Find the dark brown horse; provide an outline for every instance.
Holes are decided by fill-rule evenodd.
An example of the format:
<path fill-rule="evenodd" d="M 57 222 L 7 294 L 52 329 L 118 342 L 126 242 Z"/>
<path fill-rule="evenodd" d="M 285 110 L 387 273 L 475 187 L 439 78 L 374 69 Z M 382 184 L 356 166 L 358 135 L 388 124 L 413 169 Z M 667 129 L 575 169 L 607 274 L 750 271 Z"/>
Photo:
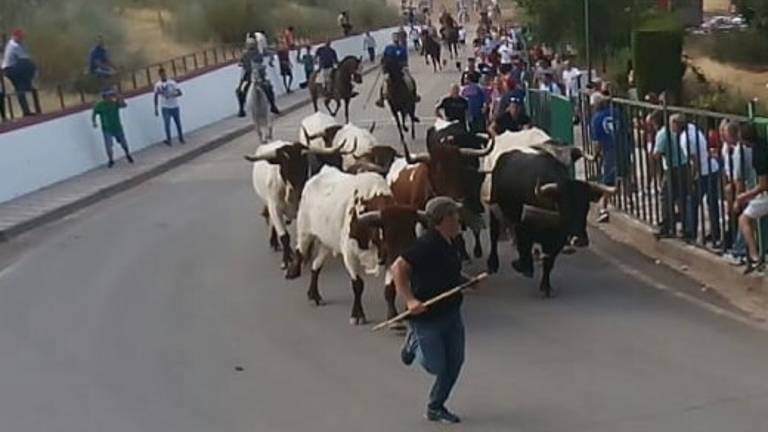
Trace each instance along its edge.
<path fill-rule="evenodd" d="M 387 87 L 386 98 L 388 104 L 396 122 L 401 141 L 404 141 L 404 132 L 408 132 L 408 127 L 405 120 L 410 116 L 411 124 L 411 133 L 412 139 L 415 139 L 415 128 L 416 118 L 415 114 L 416 100 L 416 95 L 407 85 L 404 79 L 402 72 L 398 73 L 390 73 Z"/>
<path fill-rule="evenodd" d="M 362 84 L 362 73 L 361 71 L 362 59 L 354 56 L 346 56 L 333 71 L 331 77 L 332 89 L 325 89 L 323 83 L 318 81 L 320 75 L 319 71 L 314 73 L 309 80 L 309 89 L 315 112 L 318 111 L 317 101 L 322 94 L 325 98 L 325 106 L 330 115 L 336 116 L 341 106 L 342 101 L 344 102 L 345 112 L 345 121 L 349 123 L 349 105 L 350 101 L 356 94 L 354 91 L 354 84 Z M 335 102 L 335 108 L 332 110 L 330 105 L 331 101 Z"/>
<path fill-rule="evenodd" d="M 431 60 L 433 66 L 434 72 L 442 71 L 441 48 L 440 43 L 431 36 L 428 30 L 424 30 L 421 34 L 422 52 L 425 57 L 426 62 L 429 66 L 430 60 Z"/>

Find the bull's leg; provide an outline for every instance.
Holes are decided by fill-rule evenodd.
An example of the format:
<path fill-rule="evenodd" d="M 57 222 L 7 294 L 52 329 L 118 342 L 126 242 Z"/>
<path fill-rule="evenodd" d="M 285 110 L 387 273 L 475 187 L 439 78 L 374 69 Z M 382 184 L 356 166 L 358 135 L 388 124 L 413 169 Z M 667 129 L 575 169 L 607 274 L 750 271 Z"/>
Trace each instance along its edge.
<path fill-rule="evenodd" d="M 396 296 L 396 291 L 392 277 L 391 272 L 387 271 L 385 279 L 385 288 L 384 293 L 387 306 L 387 314 L 386 316 L 387 320 L 394 318 L 398 313 L 395 302 Z M 404 330 L 406 326 L 401 322 L 390 324 L 389 328 L 392 330 Z"/>
<path fill-rule="evenodd" d="M 482 257 L 483 253 L 481 242 L 480 234 L 481 234 L 480 230 L 472 229 L 473 232 L 475 240 L 474 253 L 474 257 L 478 259 Z"/>
<path fill-rule="evenodd" d="M 404 111 L 399 113 L 400 119 L 401 117 L 400 123 L 402 126 L 402 130 L 407 133 L 409 130 L 406 121 L 407 120 L 405 112 Z"/>
<path fill-rule="evenodd" d="M 267 209 L 270 221 L 278 237 L 283 248 L 283 254 L 281 268 L 286 269 L 290 265 L 293 258 L 290 242 L 290 237 L 285 226 L 281 211 L 280 211 L 275 204 L 268 204 Z"/>
<path fill-rule="evenodd" d="M 354 301 L 350 320 L 350 324 L 355 325 L 363 325 L 367 323 L 362 304 L 362 296 L 364 288 L 364 281 L 357 275 L 352 281 L 352 288 L 354 296 Z"/>
<path fill-rule="evenodd" d="M 500 226 L 498 219 L 492 210 L 490 213 L 490 247 L 489 256 L 487 262 L 488 268 L 488 272 L 492 274 L 497 273 L 499 268 L 498 247 L 498 243 Z"/>
<path fill-rule="evenodd" d="M 390 107 L 391 111 L 396 123 L 399 135 L 401 142 L 404 141 L 404 137 L 402 125 L 400 119 L 399 114 L 397 111 Z"/>
<path fill-rule="evenodd" d="M 532 279 L 534 272 L 532 250 L 533 243 L 528 233 L 525 233 L 519 224 L 515 228 L 517 241 L 518 259 L 512 262 L 512 267 L 524 276 Z"/>
<path fill-rule="evenodd" d="M 350 100 L 348 99 L 344 101 L 345 113 L 345 123 L 349 124 L 349 106 Z"/>
<path fill-rule="evenodd" d="M 545 297 L 549 298 L 553 296 L 553 290 L 550 281 L 550 277 L 558 252 L 552 252 L 548 249 L 545 248 L 544 252 L 546 254 L 543 260 L 543 272 L 540 285 L 540 290 Z"/>
<path fill-rule="evenodd" d="M 324 263 L 330 252 L 325 246 L 319 246 L 318 249 L 317 254 L 314 259 L 311 266 L 311 279 L 307 295 L 309 300 L 319 306 L 326 304 L 319 293 L 318 283 L 318 279 Z"/>
<path fill-rule="evenodd" d="M 280 245 L 277 233 L 274 227 L 270 227 L 270 246 L 272 250 L 276 252 L 280 251 Z"/>

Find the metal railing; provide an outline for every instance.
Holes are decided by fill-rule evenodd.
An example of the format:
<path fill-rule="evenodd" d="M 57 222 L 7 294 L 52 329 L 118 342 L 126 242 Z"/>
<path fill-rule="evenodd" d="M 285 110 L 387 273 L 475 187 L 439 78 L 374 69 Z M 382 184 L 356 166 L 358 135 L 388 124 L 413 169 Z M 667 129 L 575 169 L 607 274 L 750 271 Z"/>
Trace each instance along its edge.
<path fill-rule="evenodd" d="M 619 193 L 613 199 L 614 206 L 636 219 L 657 228 L 659 235 L 681 238 L 690 243 L 720 253 L 744 248 L 737 225 L 739 210 L 733 204 L 736 195 L 754 184 L 754 170 L 746 155 L 750 153 L 749 145 L 737 136 L 727 142 L 721 131 L 721 122 L 733 122 L 739 125 L 760 123 L 753 115 L 749 117 L 671 106 L 653 104 L 617 98 L 611 98 L 609 104 L 613 120 L 610 128 L 616 152 Z M 594 139 L 592 120 L 594 111 L 587 94 L 581 94 L 577 101 L 577 112 L 581 120 L 581 140 L 585 149 L 584 172 L 588 179 L 600 180 L 602 173 L 598 145 Z M 657 136 L 669 146 L 662 156 L 654 155 Z M 682 118 L 684 122 L 673 131 L 670 118 Z M 765 254 L 765 242 L 761 241 L 761 253 Z"/>
<path fill-rule="evenodd" d="M 97 100 L 103 87 L 111 86 L 121 92 L 140 92 L 150 89 L 159 78 L 158 70 L 164 67 L 169 77 L 180 79 L 210 67 L 222 65 L 239 59 L 243 51 L 240 46 L 223 45 L 176 57 L 168 60 L 125 72 L 120 71 L 113 77 L 106 79 L 100 79 L 88 73 L 84 73 L 78 80 L 37 88 L 28 93 L 32 98 L 32 110 L 34 114 L 52 114 L 85 106 Z M 13 121 L 22 117 L 22 111 L 18 101 L 18 96 L 0 74 L 0 121 Z"/>

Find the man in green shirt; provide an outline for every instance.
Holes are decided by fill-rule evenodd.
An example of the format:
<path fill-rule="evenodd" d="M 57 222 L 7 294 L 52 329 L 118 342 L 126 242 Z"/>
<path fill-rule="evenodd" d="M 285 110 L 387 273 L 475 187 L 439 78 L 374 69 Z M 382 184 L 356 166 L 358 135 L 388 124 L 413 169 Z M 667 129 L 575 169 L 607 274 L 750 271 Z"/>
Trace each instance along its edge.
<path fill-rule="evenodd" d="M 306 52 L 302 55 L 300 54 L 301 50 L 297 50 L 297 61 L 303 65 L 304 70 L 306 79 L 305 82 L 300 85 L 301 88 L 306 88 L 311 77 L 314 72 L 315 59 L 311 51 L 311 46 L 307 45 L 305 48 Z"/>
<path fill-rule="evenodd" d="M 98 117 L 101 124 L 106 152 L 108 157 L 108 168 L 114 167 L 113 148 L 114 140 L 117 140 L 124 152 L 129 163 L 133 164 L 134 160 L 131 155 L 128 147 L 123 128 L 121 123 L 119 111 L 127 106 L 124 100 L 113 89 L 107 89 L 102 94 L 103 99 L 94 105 L 92 117 L 93 127 L 98 128 L 96 118 Z"/>
<path fill-rule="evenodd" d="M 662 219 L 659 225 L 659 236 L 675 236 L 676 223 L 679 219 L 686 220 L 681 213 L 685 212 L 686 208 L 688 177 L 687 167 L 688 163 L 688 149 L 681 147 L 679 137 L 686 122 L 680 113 L 670 117 L 668 127 L 664 123 L 664 117 L 662 112 L 657 112 L 652 115 L 652 121 L 658 131 L 656 135 L 653 153 L 653 158 L 662 161 L 664 169 L 664 174 L 661 195 Z"/>

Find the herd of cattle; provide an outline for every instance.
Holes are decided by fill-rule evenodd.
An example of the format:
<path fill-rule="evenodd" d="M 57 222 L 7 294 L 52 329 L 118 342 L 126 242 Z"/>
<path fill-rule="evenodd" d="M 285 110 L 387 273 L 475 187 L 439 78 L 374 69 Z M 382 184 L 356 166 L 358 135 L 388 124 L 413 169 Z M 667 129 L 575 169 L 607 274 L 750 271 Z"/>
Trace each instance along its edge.
<path fill-rule="evenodd" d="M 488 262 L 489 272 L 496 273 L 499 267 L 497 245 L 503 234 L 510 232 L 520 254 L 512 267 L 529 278 L 534 274 L 533 246 L 538 243 L 542 249 L 543 272 L 540 289 L 547 296 L 551 296 L 550 274 L 557 256 L 565 246 L 587 247 L 586 219 L 590 204 L 615 191 L 600 185 L 572 179 L 570 166 L 582 156 L 578 149 L 559 145 L 538 129 L 500 135 L 494 138 L 481 134 L 470 134 L 457 124 L 439 120 L 427 131 L 427 153 L 412 153 L 404 141 L 401 150 L 379 143 L 375 135 L 375 123 L 366 129 L 350 124 L 342 125 L 325 113 L 315 113 L 302 120 L 297 142 L 278 141 L 263 145 L 245 159 L 253 163 L 252 178 L 256 194 L 265 204 L 264 214 L 269 227 L 271 248 L 282 251 L 282 266 L 288 279 L 298 278 L 307 263 L 312 274 L 307 297 L 318 305 L 324 303 L 318 287 L 318 278 L 325 261 L 330 255 L 340 255 L 351 280 L 354 297 L 350 323 L 361 324 L 367 322 L 362 304 L 363 274 L 377 274 L 392 263 L 416 238 L 420 226 L 426 226 L 423 209 L 430 197 L 448 196 L 463 204 L 462 220 L 475 234 L 474 257 L 482 257 L 480 234 L 485 224 L 485 213 L 489 214 L 491 247 Z M 393 279 L 387 269 L 384 284 L 388 319 L 397 315 Z M 295 245 L 291 241 L 287 227 L 295 219 Z M 466 260 L 470 258 L 460 237 L 460 247 Z"/>

